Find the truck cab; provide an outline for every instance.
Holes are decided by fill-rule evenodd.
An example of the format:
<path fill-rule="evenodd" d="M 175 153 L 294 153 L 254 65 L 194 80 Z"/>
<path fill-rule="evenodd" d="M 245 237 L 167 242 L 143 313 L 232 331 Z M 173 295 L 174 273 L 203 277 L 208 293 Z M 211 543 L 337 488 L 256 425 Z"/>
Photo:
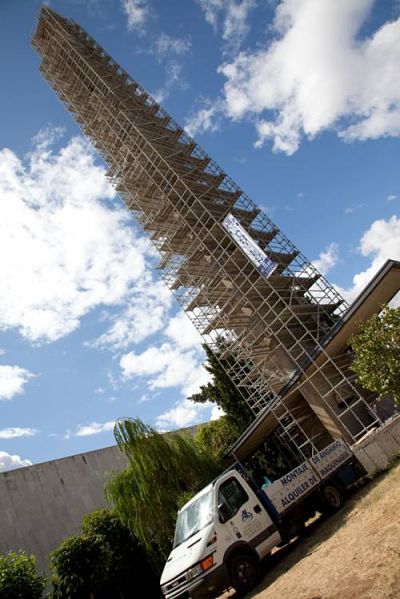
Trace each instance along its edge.
<path fill-rule="evenodd" d="M 225 473 L 204 489 L 185 505 L 178 513 L 173 549 L 164 568 L 161 579 L 162 591 L 167 599 L 206 598 L 216 596 L 231 584 L 237 588 L 250 589 L 256 579 L 256 563 L 263 557 L 270 553 L 271 549 L 281 541 L 281 537 L 271 517 L 262 504 L 258 496 L 239 472 L 233 469 Z"/>

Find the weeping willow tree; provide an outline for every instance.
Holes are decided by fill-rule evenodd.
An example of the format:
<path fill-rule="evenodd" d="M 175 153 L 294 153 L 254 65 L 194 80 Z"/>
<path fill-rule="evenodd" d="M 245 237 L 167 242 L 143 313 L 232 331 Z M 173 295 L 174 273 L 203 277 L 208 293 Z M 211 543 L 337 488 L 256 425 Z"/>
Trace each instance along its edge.
<path fill-rule="evenodd" d="M 114 431 L 117 443 L 128 459 L 127 468 L 111 477 L 106 486 L 106 497 L 111 502 L 123 523 L 129 526 L 130 530 L 144 547 L 155 565 L 159 567 L 170 551 L 177 511 L 182 502 L 182 496 L 188 497 L 210 482 L 221 470 L 220 464 L 187 434 L 179 433 L 160 434 L 140 420 L 125 419 L 117 422 Z"/>

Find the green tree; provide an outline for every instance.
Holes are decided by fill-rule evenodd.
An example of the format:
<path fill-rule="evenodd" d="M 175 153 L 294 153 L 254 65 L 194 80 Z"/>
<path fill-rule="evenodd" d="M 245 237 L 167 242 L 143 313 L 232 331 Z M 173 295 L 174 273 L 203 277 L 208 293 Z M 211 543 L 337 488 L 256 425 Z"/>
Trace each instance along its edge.
<path fill-rule="evenodd" d="M 200 427 L 197 439 L 203 446 L 212 448 L 216 457 L 220 459 L 228 452 L 229 448 L 241 434 L 245 431 L 255 418 L 244 397 L 238 391 L 231 378 L 225 371 L 225 367 L 230 368 L 234 367 L 235 362 L 233 356 L 220 360 L 205 344 L 204 347 L 207 357 L 207 363 L 205 367 L 212 376 L 212 381 L 202 387 L 199 393 L 192 395 L 189 399 L 202 403 L 210 401 L 218 405 L 225 413 L 225 419 L 220 425 L 210 422 Z M 250 471 L 260 478 L 261 473 L 273 478 L 279 477 L 289 469 L 291 465 L 287 460 L 284 453 L 279 445 L 269 437 L 246 463 Z M 222 352 L 224 348 L 223 342 L 220 342 Z M 245 365 L 241 364 L 241 368 L 245 372 Z"/>
<path fill-rule="evenodd" d="M 212 375 L 213 379 L 206 385 L 202 386 L 199 393 L 192 395 L 189 399 L 198 403 L 212 402 L 221 407 L 228 418 L 236 427 L 239 434 L 246 430 L 255 418 L 242 396 L 238 391 L 225 369 L 233 366 L 235 360 L 231 357 L 220 361 L 205 343 L 203 347 L 206 353 L 207 359 L 205 366 L 206 370 Z"/>
<path fill-rule="evenodd" d="M 227 416 L 222 416 L 217 420 L 213 420 L 205 424 L 200 425 L 197 430 L 195 436 L 195 441 L 206 451 L 211 452 L 215 459 L 222 463 L 224 457 L 239 435 L 239 430 L 232 420 Z"/>
<path fill-rule="evenodd" d="M 152 568 L 143 550 L 127 528 L 120 520 L 116 514 L 106 509 L 100 509 L 83 517 L 80 535 L 66 539 L 51 556 L 51 566 L 54 573 L 52 595 L 54 599 L 75 598 L 80 599 L 92 597 L 102 599 L 131 597 L 134 588 L 136 596 L 156 599 L 160 597 L 158 577 Z"/>
<path fill-rule="evenodd" d="M 36 561 L 34 556 L 28 556 L 24 551 L 15 552 L 11 551 L 6 554 L 0 554 L 0 595 L 1 599 L 39 599 L 42 595 L 46 581 L 45 577 L 36 574 Z"/>
<path fill-rule="evenodd" d="M 186 493 L 195 493 L 219 473 L 219 465 L 213 457 L 194 442 L 189 436 L 182 434 L 160 434 L 141 421 L 130 419 L 117 422 L 115 434 L 118 445 L 128 458 L 128 466 L 122 471 L 114 475 L 106 485 L 106 494 L 121 519 L 130 529 L 152 558 L 156 566 L 160 567 L 170 551 L 177 510 L 180 504 L 180 497 Z"/>
<path fill-rule="evenodd" d="M 107 509 L 99 509 L 87 515 L 83 518 L 81 529 L 84 535 L 101 537 L 103 545 L 109 546 L 111 560 L 107 582 L 102 594 L 108 599 L 111 595 L 113 589 L 119 589 L 121 596 L 131 597 L 133 588 L 137 596 L 149 598 L 160 597 L 159 578 L 149 561 L 143 548 L 132 534 L 127 526 L 123 524 L 117 514 Z"/>
<path fill-rule="evenodd" d="M 108 575 L 110 571 L 111 557 L 109 547 L 104 545 L 101 537 L 94 535 L 81 535 L 67 538 L 50 556 L 50 562 L 54 575 L 52 581 L 53 586 L 52 597 L 59 599 L 87 599 L 92 596 L 96 596 L 106 584 Z"/>
<path fill-rule="evenodd" d="M 357 380 L 364 388 L 377 393 L 380 399 L 389 394 L 400 406 L 400 308 L 391 308 L 384 306 L 380 314 L 375 314 L 360 326 L 359 332 L 351 337 L 350 342 L 354 352 L 354 360 L 351 367 L 357 376 Z"/>

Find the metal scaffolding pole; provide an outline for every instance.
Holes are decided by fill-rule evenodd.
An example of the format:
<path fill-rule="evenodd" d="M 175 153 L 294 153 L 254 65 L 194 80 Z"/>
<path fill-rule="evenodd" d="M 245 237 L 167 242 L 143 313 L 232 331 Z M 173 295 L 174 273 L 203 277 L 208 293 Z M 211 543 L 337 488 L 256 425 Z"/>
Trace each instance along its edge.
<path fill-rule="evenodd" d="M 43 6 L 32 42 L 42 59 L 40 70 L 108 164 L 108 177 L 141 227 L 149 236 L 160 255 L 159 268 L 162 277 L 210 348 L 216 355 L 254 414 L 269 409 L 277 410 L 285 400 L 281 393 L 318 352 L 324 352 L 323 341 L 345 313 L 347 305 L 340 295 L 279 229 L 128 73 L 123 69 L 76 23 Z M 363 394 L 342 366 L 326 355 L 325 364 L 300 384 L 311 393 L 317 393 L 326 412 L 339 421 L 341 429 L 352 439 L 364 433 L 376 420 Z M 308 433 L 298 446 L 308 444 L 313 452 L 319 446 Z M 346 405 L 343 411 L 335 398 L 339 391 Z M 353 404 L 364 408 L 364 419 L 352 408 Z M 263 257 L 263 269 L 255 260 L 256 254 Z M 349 410 L 353 419 L 349 425 Z"/>

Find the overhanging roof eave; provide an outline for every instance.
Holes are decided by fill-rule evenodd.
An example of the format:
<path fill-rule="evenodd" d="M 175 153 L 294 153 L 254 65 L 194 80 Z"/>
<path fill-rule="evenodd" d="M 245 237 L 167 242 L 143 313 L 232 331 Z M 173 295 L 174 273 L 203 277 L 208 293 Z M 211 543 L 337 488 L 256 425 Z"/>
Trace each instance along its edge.
<path fill-rule="evenodd" d="M 308 368 L 313 364 L 315 360 L 354 316 L 359 309 L 367 300 L 375 289 L 383 282 L 385 278 L 392 269 L 399 270 L 400 275 L 400 261 L 390 259 L 386 261 L 379 271 L 375 275 L 368 284 L 352 303 L 347 311 L 334 328 L 321 342 L 320 346 L 304 366 L 296 371 L 291 379 L 280 392 L 277 399 L 260 413 L 248 428 L 237 440 L 230 448 L 227 454 L 239 459 L 245 459 L 245 454 L 249 455 L 253 447 L 262 443 L 260 439 L 264 433 L 265 429 L 269 428 L 266 422 L 269 416 L 273 419 L 272 409 L 279 400 L 283 400 L 295 387 L 300 377 L 307 372 Z M 252 442 L 248 442 L 251 438 Z"/>

